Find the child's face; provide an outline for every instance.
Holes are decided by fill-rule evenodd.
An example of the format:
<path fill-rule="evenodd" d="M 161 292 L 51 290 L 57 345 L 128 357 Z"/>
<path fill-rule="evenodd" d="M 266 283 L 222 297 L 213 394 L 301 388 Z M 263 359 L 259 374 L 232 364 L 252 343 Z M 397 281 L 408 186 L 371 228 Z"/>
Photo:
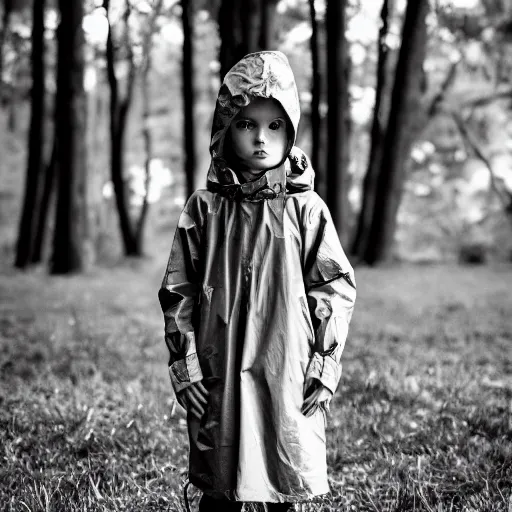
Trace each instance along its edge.
<path fill-rule="evenodd" d="M 231 138 L 234 152 L 244 166 L 255 176 L 262 173 L 260 171 L 276 167 L 283 159 L 287 145 L 287 117 L 281 105 L 276 101 L 264 98 L 257 98 L 240 111 L 231 124 Z"/>

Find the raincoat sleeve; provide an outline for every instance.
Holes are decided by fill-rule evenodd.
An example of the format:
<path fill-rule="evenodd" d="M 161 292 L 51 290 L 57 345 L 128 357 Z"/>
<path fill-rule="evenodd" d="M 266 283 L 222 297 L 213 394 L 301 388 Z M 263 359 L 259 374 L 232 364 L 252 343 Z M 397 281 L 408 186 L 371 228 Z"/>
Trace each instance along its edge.
<path fill-rule="evenodd" d="M 334 393 L 340 380 L 342 368 L 341 359 L 347 336 L 356 296 L 356 287 L 353 269 L 342 248 L 328 208 L 315 193 L 317 200 L 307 213 L 305 234 L 306 256 L 304 279 L 309 305 L 315 330 L 315 348 L 308 365 L 305 380 L 305 392 L 317 381 Z"/>
<path fill-rule="evenodd" d="M 202 374 L 197 357 L 194 327 L 194 314 L 200 283 L 200 265 L 202 221 L 199 202 L 197 196 L 192 196 L 185 207 L 179 218 L 171 251 L 165 275 L 158 295 L 164 316 L 165 330 L 165 341 L 170 353 L 169 372 L 174 390 L 176 394 L 194 383 L 202 380 Z"/>

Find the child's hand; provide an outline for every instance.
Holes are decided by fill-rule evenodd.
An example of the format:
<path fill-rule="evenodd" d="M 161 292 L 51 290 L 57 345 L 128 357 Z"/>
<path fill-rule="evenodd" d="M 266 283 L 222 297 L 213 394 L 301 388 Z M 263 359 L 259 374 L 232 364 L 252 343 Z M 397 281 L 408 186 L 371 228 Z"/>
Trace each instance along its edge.
<path fill-rule="evenodd" d="M 205 407 L 209 393 L 201 382 L 197 382 L 184 389 L 177 395 L 177 399 L 181 406 L 185 408 L 188 412 L 189 411 L 200 420 L 205 412 Z"/>
<path fill-rule="evenodd" d="M 301 410 L 301 411 L 307 418 L 313 415 L 319 407 L 325 412 L 329 412 L 329 405 L 332 398 L 332 394 L 330 390 L 322 385 L 314 388 L 312 392 L 305 397 Z"/>

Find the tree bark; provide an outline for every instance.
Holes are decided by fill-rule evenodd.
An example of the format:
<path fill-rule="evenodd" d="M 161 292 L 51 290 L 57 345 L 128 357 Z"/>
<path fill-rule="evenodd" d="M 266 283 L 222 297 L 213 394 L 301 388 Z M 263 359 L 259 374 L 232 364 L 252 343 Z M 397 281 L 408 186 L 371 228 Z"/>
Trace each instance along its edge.
<path fill-rule="evenodd" d="M 31 114 L 28 145 L 28 162 L 26 176 L 24 198 L 19 228 L 15 261 L 15 266 L 19 268 L 26 268 L 31 261 L 31 252 L 33 247 L 34 235 L 35 214 L 37 201 L 39 180 L 42 166 L 42 155 L 45 87 L 44 78 L 44 10 L 45 4 L 44 0 L 40 0 L 33 3 L 33 25 L 31 41 L 32 46 L 31 53 L 32 81 L 31 94 Z"/>
<path fill-rule="evenodd" d="M 277 0 L 263 0 L 261 10 L 261 20 L 259 40 L 259 47 L 264 50 L 273 50 L 276 43 L 276 30 L 275 25 Z"/>
<path fill-rule="evenodd" d="M 221 41 L 219 56 L 221 66 L 220 73 L 222 80 L 231 67 L 248 53 L 272 49 L 275 45 L 275 13 L 277 4 L 277 0 L 247 0 L 243 2 L 232 0 L 222 0 L 218 15 L 219 29 Z"/>
<path fill-rule="evenodd" d="M 46 167 L 44 174 L 44 182 L 38 212 L 38 216 L 36 220 L 36 228 L 35 232 L 34 243 L 31 260 L 32 263 L 40 263 L 42 260 L 48 217 L 55 179 L 57 162 L 57 143 L 55 135 L 54 138 L 54 142 L 50 161 Z"/>
<path fill-rule="evenodd" d="M 362 258 L 367 244 L 374 211 L 380 162 L 382 156 L 383 144 L 386 121 L 383 110 L 383 102 L 386 91 L 387 64 L 389 51 L 386 41 L 389 29 L 389 0 L 383 0 L 380 16 L 381 26 L 379 30 L 377 74 L 374 112 L 371 130 L 371 145 L 366 175 L 363 181 L 362 202 L 351 252 L 356 258 Z"/>
<path fill-rule="evenodd" d="M 85 219 L 86 151 L 85 143 L 86 101 L 83 84 L 84 72 L 84 36 L 82 28 L 83 10 L 82 0 L 59 0 L 61 19 L 57 30 L 58 50 L 56 110 L 56 124 L 58 175 L 58 191 L 52 255 L 50 268 L 51 274 L 64 274 L 81 271 L 83 267 L 83 244 L 86 230 Z"/>
<path fill-rule="evenodd" d="M 313 167 L 318 173 L 320 165 L 319 153 L 320 145 L 320 132 L 321 122 L 320 111 L 321 89 L 321 76 L 319 62 L 318 27 L 316 16 L 315 0 L 309 0 L 310 13 L 312 32 L 310 43 L 310 48 L 312 64 L 311 95 L 310 113 L 311 125 L 311 140 L 312 144 L 311 159 Z"/>
<path fill-rule="evenodd" d="M 186 180 L 186 193 L 188 198 L 195 191 L 195 184 L 194 180 L 196 163 L 195 144 L 194 102 L 194 83 L 193 60 L 193 45 L 192 8 L 190 0 L 182 0 L 182 20 L 184 39 L 183 45 L 182 78 L 182 92 L 183 102 L 184 124 L 185 163 L 184 168 Z"/>
<path fill-rule="evenodd" d="M 417 123 L 421 109 L 422 67 L 426 50 L 427 32 L 425 22 L 429 7 L 428 0 L 409 0 L 407 6 L 402 32 L 402 41 L 397 64 L 391 102 L 388 124 L 384 140 L 383 149 L 376 189 L 375 205 L 368 239 L 363 258 L 365 262 L 371 265 L 391 259 L 397 217 L 411 146 L 420 128 Z"/>
<path fill-rule="evenodd" d="M 348 70 L 347 47 L 345 36 L 346 17 L 345 12 L 346 0 L 328 0 L 326 8 L 327 54 L 327 99 L 329 108 L 327 118 L 328 142 L 326 164 L 326 202 L 329 208 L 340 239 L 344 242 L 348 210 L 348 192 L 347 188 L 348 174 L 347 170 L 349 143 L 348 145 L 349 129 L 348 94 Z"/>
<path fill-rule="evenodd" d="M 259 11 L 258 7 L 259 0 L 248 0 L 241 5 L 240 1 L 232 0 L 223 0 L 219 12 L 219 31 L 221 38 L 220 56 L 221 70 L 221 81 L 233 65 L 247 54 L 259 50 Z"/>
<path fill-rule="evenodd" d="M 123 177 L 124 173 L 124 137 L 128 112 L 131 105 L 135 76 L 135 67 L 130 42 L 127 36 L 125 41 L 130 67 L 126 95 L 122 100 L 119 96 L 119 89 L 118 82 L 115 72 L 115 63 L 114 46 L 111 27 L 109 23 L 106 46 L 107 71 L 110 90 L 110 127 L 111 149 L 111 179 L 114 191 L 124 252 L 126 256 L 141 256 L 140 249 L 137 244 L 136 234 L 131 221 L 129 211 L 129 206 L 126 196 L 126 189 Z M 127 24 L 130 8 L 127 1 L 125 12 L 125 31 L 129 31 Z M 108 17 L 110 0 L 104 0 L 103 5 Z"/>
<path fill-rule="evenodd" d="M 237 3 L 238 16 L 241 22 L 243 37 L 241 41 L 241 51 L 243 54 L 240 58 L 249 53 L 260 50 L 259 42 L 259 38 L 261 30 L 261 12 L 263 0 L 245 0 L 242 6 L 238 1 Z"/>
<path fill-rule="evenodd" d="M 220 71 L 221 82 L 224 77 L 232 66 L 239 60 L 240 50 L 238 49 L 241 29 L 236 19 L 236 0 L 222 0 L 219 10 L 218 16 L 219 34 L 221 42 L 219 51 Z"/>

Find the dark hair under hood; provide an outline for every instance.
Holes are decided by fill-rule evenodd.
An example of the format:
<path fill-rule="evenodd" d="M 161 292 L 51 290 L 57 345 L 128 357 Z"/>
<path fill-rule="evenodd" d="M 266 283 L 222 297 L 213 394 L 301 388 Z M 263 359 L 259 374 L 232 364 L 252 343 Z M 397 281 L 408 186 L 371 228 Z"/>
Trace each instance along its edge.
<path fill-rule="evenodd" d="M 278 51 L 263 51 L 247 55 L 241 60 L 226 74 L 217 99 L 213 121 L 210 148 L 212 159 L 207 179 L 207 189 L 238 200 L 260 200 L 272 198 L 279 195 L 300 192 L 313 189 L 314 173 L 310 161 L 303 151 L 294 145 L 300 117 L 299 99 L 293 73 L 285 55 Z M 257 97 L 275 99 L 282 106 L 290 121 L 292 130 L 288 130 L 288 145 L 283 163 L 275 169 L 268 170 L 258 179 L 241 184 L 235 172 L 229 167 L 225 157 L 224 144 L 231 123 L 241 109 L 245 107 Z M 285 173 L 285 182 L 281 187 L 280 182 L 283 178 Z"/>

